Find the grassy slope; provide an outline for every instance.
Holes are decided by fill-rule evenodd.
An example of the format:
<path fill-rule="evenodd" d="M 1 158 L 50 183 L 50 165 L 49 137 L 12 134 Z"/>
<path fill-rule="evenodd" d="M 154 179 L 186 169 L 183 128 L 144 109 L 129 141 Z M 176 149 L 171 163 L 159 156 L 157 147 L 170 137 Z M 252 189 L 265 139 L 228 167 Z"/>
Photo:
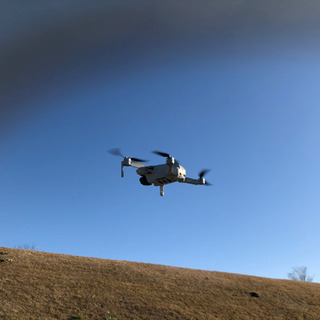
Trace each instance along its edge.
<path fill-rule="evenodd" d="M 320 319 L 320 284 L 271 279 L 224 273 L 170 267 L 158 265 L 80 257 L 16 249 L 0 248 L 0 252 L 7 252 L 7 255 L 0 255 L 0 259 L 12 259 L 12 261 L 0 262 L 0 319 L 66 319 L 81 314 L 84 319 L 106 319 L 111 315 L 119 320 L 152 319 L 205 319 Z M 249 296 L 252 291 L 256 292 L 261 296 L 257 298 Z"/>

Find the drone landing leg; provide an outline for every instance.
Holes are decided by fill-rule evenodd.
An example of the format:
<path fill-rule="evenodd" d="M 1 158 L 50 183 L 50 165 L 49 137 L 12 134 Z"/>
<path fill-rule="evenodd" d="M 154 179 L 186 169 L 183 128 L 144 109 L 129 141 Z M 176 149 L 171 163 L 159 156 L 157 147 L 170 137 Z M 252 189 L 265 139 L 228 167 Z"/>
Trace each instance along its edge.
<path fill-rule="evenodd" d="M 164 187 L 162 184 L 160 187 L 160 196 L 164 196 Z"/>

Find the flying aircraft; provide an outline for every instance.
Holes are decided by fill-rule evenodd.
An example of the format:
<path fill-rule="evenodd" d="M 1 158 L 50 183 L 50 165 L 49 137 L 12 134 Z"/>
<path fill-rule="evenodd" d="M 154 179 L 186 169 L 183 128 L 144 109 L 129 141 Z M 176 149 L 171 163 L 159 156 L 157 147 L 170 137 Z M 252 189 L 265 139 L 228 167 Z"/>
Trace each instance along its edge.
<path fill-rule="evenodd" d="M 186 177 L 186 169 L 173 157 L 169 154 L 164 152 L 157 151 L 153 151 L 153 153 L 166 158 L 166 163 L 164 164 L 148 166 L 142 163 L 145 163 L 149 161 L 137 158 L 124 156 L 118 148 L 107 151 L 113 155 L 122 157 L 123 159 L 121 163 L 121 177 L 124 177 L 124 167 L 127 166 L 137 168 L 136 173 L 141 176 L 140 181 L 141 184 L 147 186 L 152 185 L 160 187 L 160 196 L 164 196 L 164 185 L 175 182 L 185 183 L 197 185 L 212 185 L 204 179 L 204 176 L 211 170 L 205 169 L 199 172 L 199 178 L 197 179 Z"/>

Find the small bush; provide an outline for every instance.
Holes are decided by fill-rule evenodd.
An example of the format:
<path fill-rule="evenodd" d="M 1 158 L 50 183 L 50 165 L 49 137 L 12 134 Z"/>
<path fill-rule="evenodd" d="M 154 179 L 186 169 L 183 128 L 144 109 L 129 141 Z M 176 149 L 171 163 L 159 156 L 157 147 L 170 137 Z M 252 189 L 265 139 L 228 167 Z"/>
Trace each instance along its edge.
<path fill-rule="evenodd" d="M 302 266 L 300 267 L 295 267 L 291 268 L 294 270 L 290 273 L 288 273 L 288 277 L 290 280 L 303 281 L 312 282 L 314 277 L 313 275 L 312 277 L 307 275 L 307 268 L 306 266 Z"/>
<path fill-rule="evenodd" d="M 23 244 L 25 245 L 14 246 L 15 249 L 19 249 L 30 250 L 36 250 L 36 246 L 33 244 L 31 245 L 27 244 Z"/>

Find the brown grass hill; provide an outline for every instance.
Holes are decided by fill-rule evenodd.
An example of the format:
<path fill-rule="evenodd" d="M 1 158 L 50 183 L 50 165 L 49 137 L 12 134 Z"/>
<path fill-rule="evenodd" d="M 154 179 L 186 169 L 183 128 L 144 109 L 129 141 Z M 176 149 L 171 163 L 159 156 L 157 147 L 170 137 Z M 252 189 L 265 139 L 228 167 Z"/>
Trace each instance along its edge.
<path fill-rule="evenodd" d="M 0 319 L 44 319 L 78 319 L 91 320 L 95 319 L 140 320 L 162 320 L 169 319 L 189 320 L 234 319 L 238 320 L 245 319 L 252 320 L 279 319 L 320 319 L 320 284 L 285 280 L 280 280 L 226 273 L 188 269 L 141 263 L 109 260 L 40 252 L 27 250 L 0 248 Z"/>

